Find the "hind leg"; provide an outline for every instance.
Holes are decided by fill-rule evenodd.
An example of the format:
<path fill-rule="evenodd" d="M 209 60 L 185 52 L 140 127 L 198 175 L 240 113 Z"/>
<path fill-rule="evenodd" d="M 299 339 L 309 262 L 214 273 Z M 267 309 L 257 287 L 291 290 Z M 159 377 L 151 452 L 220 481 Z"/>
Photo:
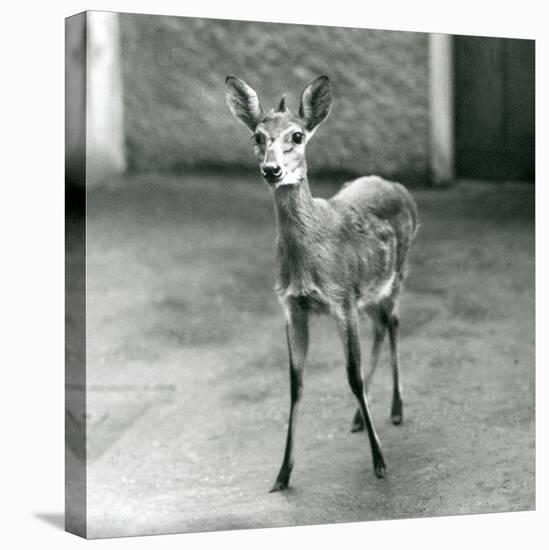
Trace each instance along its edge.
<path fill-rule="evenodd" d="M 365 378 L 365 384 L 366 392 L 368 392 L 379 361 L 380 350 L 387 331 L 387 318 L 382 309 L 378 309 L 369 316 L 371 316 L 373 328 L 373 341 L 370 358 L 369 366 L 369 370 Z M 363 431 L 365 426 L 363 416 L 360 408 L 357 408 L 351 426 L 351 432 Z"/>
<path fill-rule="evenodd" d="M 359 333 L 358 330 L 358 317 L 356 309 L 352 307 L 345 307 L 337 317 L 338 326 L 342 340 L 346 361 L 347 376 L 350 387 L 357 400 L 364 420 L 365 430 L 369 439 L 374 469 L 376 476 L 381 479 L 385 474 L 385 464 L 380 444 L 372 421 L 365 389 L 364 381 L 361 369 Z"/>
<path fill-rule="evenodd" d="M 403 411 L 402 390 L 400 382 L 400 376 L 398 350 L 398 335 L 399 319 L 397 314 L 393 313 L 389 318 L 388 327 L 391 356 L 391 362 L 393 382 L 393 393 L 391 411 L 391 419 L 394 425 L 401 424 L 403 419 Z"/>

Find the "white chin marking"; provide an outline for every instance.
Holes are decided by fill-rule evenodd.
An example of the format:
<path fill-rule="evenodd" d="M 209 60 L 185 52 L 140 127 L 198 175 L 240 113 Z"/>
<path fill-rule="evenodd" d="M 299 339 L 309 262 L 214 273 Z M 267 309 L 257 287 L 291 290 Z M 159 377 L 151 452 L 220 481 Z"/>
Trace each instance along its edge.
<path fill-rule="evenodd" d="M 282 181 L 275 184 L 274 189 L 275 190 L 282 188 L 283 189 L 289 189 L 294 187 L 298 187 L 299 183 L 297 182 L 286 182 Z"/>
<path fill-rule="evenodd" d="M 300 178 L 296 175 L 293 173 L 291 174 L 287 174 L 283 179 L 276 183 L 276 187 L 285 186 L 294 186 L 299 184 L 300 182 Z"/>
<path fill-rule="evenodd" d="M 288 186 L 297 185 L 298 183 L 299 182 L 291 181 L 286 181 L 282 180 L 282 181 L 276 183 L 276 187 L 284 186 Z"/>

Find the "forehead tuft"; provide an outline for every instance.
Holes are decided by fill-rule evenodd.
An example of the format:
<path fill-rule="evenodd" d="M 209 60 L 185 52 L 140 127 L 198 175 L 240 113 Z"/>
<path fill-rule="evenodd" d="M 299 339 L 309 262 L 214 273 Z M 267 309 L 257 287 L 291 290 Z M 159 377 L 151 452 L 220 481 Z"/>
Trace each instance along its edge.
<path fill-rule="evenodd" d="M 259 123 L 257 129 L 265 132 L 272 136 L 277 136 L 286 131 L 291 127 L 295 125 L 298 129 L 303 129 L 301 120 L 288 110 L 282 112 L 278 112 L 273 109 L 271 109 Z"/>

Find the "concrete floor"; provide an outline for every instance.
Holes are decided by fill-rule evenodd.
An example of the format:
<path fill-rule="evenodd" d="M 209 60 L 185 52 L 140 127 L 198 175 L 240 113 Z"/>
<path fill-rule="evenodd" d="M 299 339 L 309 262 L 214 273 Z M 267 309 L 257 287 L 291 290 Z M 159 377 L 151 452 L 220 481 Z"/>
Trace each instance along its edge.
<path fill-rule="evenodd" d="M 388 464 L 384 481 L 374 477 L 366 435 L 348 432 L 356 404 L 347 386 L 340 344 L 331 319 L 315 318 L 311 332 L 311 346 L 297 438 L 297 456 L 290 490 L 269 495 L 282 457 L 289 400 L 287 357 L 282 315 L 274 295 L 274 223 L 270 194 L 258 178 L 141 176 L 125 178 L 109 189 L 90 191 L 88 203 L 88 537 L 99 537 L 387 519 L 534 509 L 534 186 L 464 182 L 449 190 L 415 190 L 422 226 L 412 254 L 410 274 L 402 304 L 401 356 L 406 420 L 397 428 L 389 422 L 391 388 L 387 349 L 383 353 L 371 394 L 373 415 Z M 338 186 L 313 185 L 314 194 L 331 195 Z M 369 324 L 362 324 L 364 350 L 369 349 Z"/>

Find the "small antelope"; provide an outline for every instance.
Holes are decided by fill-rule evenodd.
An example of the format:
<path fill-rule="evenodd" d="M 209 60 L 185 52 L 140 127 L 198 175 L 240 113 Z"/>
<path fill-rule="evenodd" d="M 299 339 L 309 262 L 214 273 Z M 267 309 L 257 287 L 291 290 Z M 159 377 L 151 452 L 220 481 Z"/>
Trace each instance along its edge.
<path fill-rule="evenodd" d="M 252 132 L 255 153 L 261 174 L 273 193 L 276 219 L 278 273 L 276 291 L 286 314 L 286 330 L 289 355 L 291 400 L 287 436 L 283 462 L 271 492 L 287 489 L 294 461 L 293 446 L 298 408 L 302 393 L 303 372 L 309 343 L 308 320 L 311 313 L 330 313 L 335 319 L 343 344 L 348 381 L 359 405 L 352 422 L 352 431 L 367 430 L 376 477 L 385 476 L 385 462 L 369 410 L 367 391 L 374 373 L 385 334 L 389 334 L 393 383 L 391 417 L 393 424 L 400 424 L 404 417 L 397 348 L 399 296 L 406 270 L 407 258 L 417 227 L 417 209 L 413 198 L 402 185 L 375 176 L 363 177 L 347 183 L 329 200 L 312 197 L 308 181 L 305 148 L 318 126 L 329 114 L 332 101 L 330 81 L 325 75 L 316 79 L 303 90 L 298 116 L 288 111 L 284 95 L 277 108 L 265 113 L 255 90 L 238 78 L 229 75 L 226 80 L 226 98 L 232 114 Z M 359 312 L 365 312 L 373 322 L 373 342 L 369 371 L 365 379 L 362 374 L 358 322 Z"/>

